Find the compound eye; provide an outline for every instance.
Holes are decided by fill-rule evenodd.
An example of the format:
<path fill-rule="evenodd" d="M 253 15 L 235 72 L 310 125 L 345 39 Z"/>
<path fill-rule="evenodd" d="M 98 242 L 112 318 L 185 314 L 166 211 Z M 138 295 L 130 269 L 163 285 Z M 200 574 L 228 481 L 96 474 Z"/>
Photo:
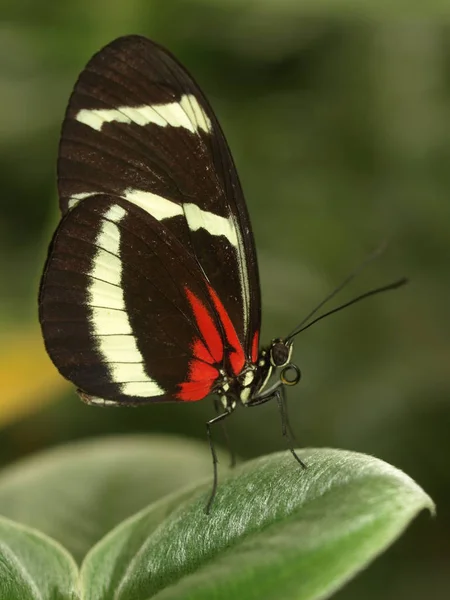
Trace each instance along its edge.
<path fill-rule="evenodd" d="M 300 381 L 301 377 L 301 372 L 299 368 L 294 364 L 290 363 L 281 371 L 280 376 L 281 381 L 284 385 L 291 386 L 296 385 Z"/>
<path fill-rule="evenodd" d="M 288 363 L 291 354 L 292 348 L 284 343 L 282 340 L 274 340 L 270 349 L 270 356 L 271 364 L 275 367 L 282 367 Z"/>

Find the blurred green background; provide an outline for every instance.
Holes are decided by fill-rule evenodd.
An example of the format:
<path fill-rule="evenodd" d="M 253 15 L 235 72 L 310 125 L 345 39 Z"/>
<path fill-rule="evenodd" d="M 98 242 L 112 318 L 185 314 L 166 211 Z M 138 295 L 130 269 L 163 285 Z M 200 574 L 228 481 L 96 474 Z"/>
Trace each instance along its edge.
<path fill-rule="evenodd" d="M 336 596 L 341 599 L 450 598 L 450 374 L 450 200 L 450 12 L 418 17 L 395 16 L 378 2 L 268 0 L 249 2 L 232 1 L 82 0 L 76 2 L 24 1 L 3 7 L 0 28 L 0 391 L 0 459 L 3 464 L 28 453 L 72 439 L 114 432 L 169 432 L 204 439 L 204 422 L 213 412 L 211 402 L 117 410 L 86 407 L 60 378 L 45 355 L 37 326 L 37 287 L 50 236 L 58 220 L 55 175 L 59 131 L 67 100 L 77 75 L 94 52 L 118 35 L 141 32 L 168 47 L 192 71 L 216 110 L 233 151 L 249 205 L 259 256 L 263 297 L 263 341 L 288 333 L 364 256 L 383 240 L 390 241 L 389 250 L 342 295 L 342 300 L 403 275 L 411 277 L 410 286 L 368 301 L 320 323 L 297 338 L 295 357 L 303 372 L 303 382 L 289 394 L 291 421 L 301 445 L 340 447 L 374 454 L 407 471 L 437 502 L 438 520 L 423 515 L 392 549 Z M 247 458 L 283 447 L 274 404 L 251 411 L 237 411 L 229 431 L 240 457 Z"/>

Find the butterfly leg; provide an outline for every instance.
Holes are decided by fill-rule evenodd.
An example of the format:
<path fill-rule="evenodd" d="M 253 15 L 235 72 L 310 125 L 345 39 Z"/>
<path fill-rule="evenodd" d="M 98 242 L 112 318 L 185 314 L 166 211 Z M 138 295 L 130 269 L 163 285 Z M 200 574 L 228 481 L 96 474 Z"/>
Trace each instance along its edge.
<path fill-rule="evenodd" d="M 206 423 L 207 435 L 213 461 L 213 485 L 210 497 L 208 501 L 207 505 L 205 509 L 206 514 L 209 514 L 216 494 L 218 481 L 218 474 L 217 465 L 218 461 L 216 452 L 211 432 L 211 426 L 221 421 L 222 421 L 232 413 L 231 409 L 226 411 L 220 414 L 210 420 Z"/>
<path fill-rule="evenodd" d="M 233 446 L 230 442 L 230 439 L 226 423 L 222 420 L 222 430 L 226 445 L 230 455 L 230 468 L 234 468 L 236 464 L 236 457 Z M 222 408 L 220 401 L 216 396 L 214 399 L 214 404 L 216 412 L 219 415 Z"/>
<path fill-rule="evenodd" d="M 291 425 L 289 416 L 288 405 L 287 400 L 285 396 L 285 390 L 283 390 L 283 403 L 285 418 L 286 425 L 290 438 L 290 439 L 294 446 L 298 446 L 298 441 L 297 443 L 296 437 Z"/>
<path fill-rule="evenodd" d="M 287 440 L 289 449 L 292 454 L 299 464 L 305 469 L 306 465 L 300 458 L 297 454 L 294 448 L 295 440 L 289 421 L 286 404 L 285 388 L 281 387 L 274 391 L 274 396 L 276 397 L 281 419 L 282 435 Z"/>

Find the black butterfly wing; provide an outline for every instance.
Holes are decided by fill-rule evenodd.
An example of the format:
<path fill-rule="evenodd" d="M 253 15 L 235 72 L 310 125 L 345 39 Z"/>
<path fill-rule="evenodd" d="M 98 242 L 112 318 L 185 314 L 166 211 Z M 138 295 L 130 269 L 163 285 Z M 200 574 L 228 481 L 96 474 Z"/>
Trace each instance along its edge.
<path fill-rule="evenodd" d="M 95 402 L 105 399 L 113 403 L 136 404 L 152 401 L 198 401 L 212 391 L 219 377 L 218 365 L 222 365 L 226 359 L 222 325 L 204 277 L 196 262 L 185 250 L 177 238 L 155 218 L 139 207 L 125 200 L 105 195 L 97 195 L 80 202 L 64 216 L 52 241 L 41 284 L 39 303 L 40 320 L 48 353 L 62 374 L 77 386 L 85 400 Z"/>
<path fill-rule="evenodd" d="M 196 262 L 223 305 L 235 329 L 242 352 L 232 368 L 234 374 L 240 371 L 244 359 L 256 361 L 260 323 L 260 293 L 257 263 L 252 231 L 241 187 L 229 149 L 219 124 L 209 104 L 193 79 L 171 54 L 150 40 L 136 35 L 116 39 L 93 57 L 81 74 L 71 97 L 62 130 L 58 168 L 58 179 L 61 209 L 64 213 L 82 199 L 95 203 L 96 194 L 103 193 L 126 200 L 141 207 L 172 233 Z"/>

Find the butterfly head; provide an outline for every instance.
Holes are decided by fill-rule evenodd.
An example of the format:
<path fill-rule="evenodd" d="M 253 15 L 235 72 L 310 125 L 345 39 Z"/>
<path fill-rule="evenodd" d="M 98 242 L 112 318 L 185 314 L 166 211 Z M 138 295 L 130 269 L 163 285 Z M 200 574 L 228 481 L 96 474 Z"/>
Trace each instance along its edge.
<path fill-rule="evenodd" d="M 297 366 L 290 362 L 293 349 L 293 344 L 292 340 L 278 338 L 273 340 L 268 350 L 268 354 L 271 366 L 275 369 L 281 369 L 280 374 L 280 380 L 282 384 L 290 386 L 295 385 L 300 381 L 301 375 L 300 369 Z"/>
<path fill-rule="evenodd" d="M 276 368 L 286 366 L 289 362 L 292 354 L 293 346 L 292 341 L 286 341 L 280 338 L 273 339 L 268 351 L 271 365 Z"/>

